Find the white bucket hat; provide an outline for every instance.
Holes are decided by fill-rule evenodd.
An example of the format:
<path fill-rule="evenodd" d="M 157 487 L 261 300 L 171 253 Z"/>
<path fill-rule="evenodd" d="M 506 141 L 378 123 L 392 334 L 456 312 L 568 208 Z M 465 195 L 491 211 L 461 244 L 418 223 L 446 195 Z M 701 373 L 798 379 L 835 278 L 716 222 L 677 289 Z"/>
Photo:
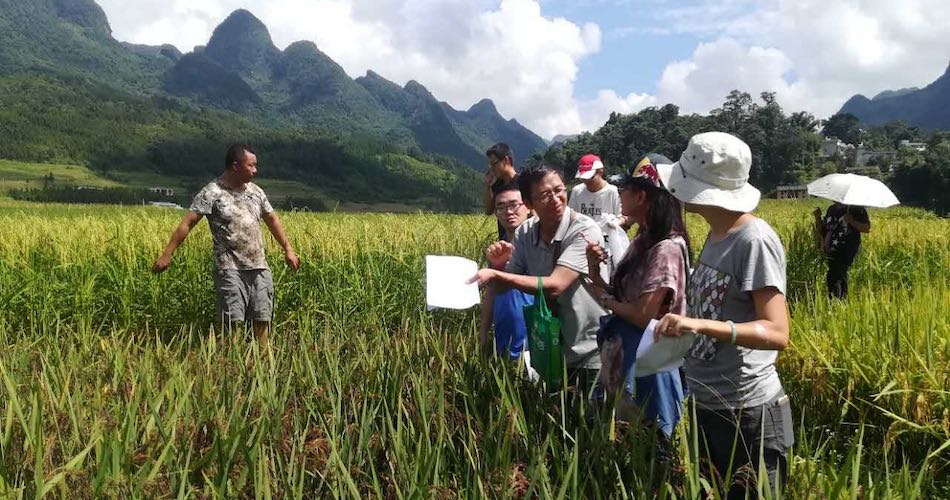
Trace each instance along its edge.
<path fill-rule="evenodd" d="M 668 186 L 670 191 L 676 198 L 685 203 L 714 206 L 737 212 L 750 212 L 756 208 L 761 196 L 761 192 L 747 182 L 751 165 L 751 152 L 749 146 L 737 137 L 723 132 L 709 132 L 695 135 L 691 138 L 679 161 L 672 165 Z"/>

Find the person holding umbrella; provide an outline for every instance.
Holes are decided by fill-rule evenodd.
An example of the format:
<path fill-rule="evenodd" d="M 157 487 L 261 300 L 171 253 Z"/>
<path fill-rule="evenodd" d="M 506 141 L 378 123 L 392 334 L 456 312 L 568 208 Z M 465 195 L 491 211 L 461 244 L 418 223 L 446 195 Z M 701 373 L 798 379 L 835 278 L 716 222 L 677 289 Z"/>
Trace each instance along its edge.
<path fill-rule="evenodd" d="M 832 298 L 845 299 L 848 293 L 847 273 L 859 250 L 861 241 L 861 233 L 868 233 L 872 227 L 865 207 L 884 208 L 899 204 L 899 200 L 882 182 L 868 177 L 850 174 L 830 174 L 808 184 L 807 188 L 810 195 L 828 199 L 836 203 L 828 208 L 822 220 L 820 209 L 816 208 L 813 213 L 816 242 L 826 257 L 828 264 L 827 282 L 828 296 Z"/>
<path fill-rule="evenodd" d="M 820 209 L 816 207 L 813 212 L 815 220 L 815 232 L 819 247 L 824 254 L 826 258 L 828 268 L 826 277 L 827 291 L 829 298 L 846 299 L 848 292 L 848 272 L 858 253 L 861 242 L 861 233 L 869 233 L 871 226 L 868 214 L 864 207 L 836 202 L 827 208 L 823 219 Z"/>

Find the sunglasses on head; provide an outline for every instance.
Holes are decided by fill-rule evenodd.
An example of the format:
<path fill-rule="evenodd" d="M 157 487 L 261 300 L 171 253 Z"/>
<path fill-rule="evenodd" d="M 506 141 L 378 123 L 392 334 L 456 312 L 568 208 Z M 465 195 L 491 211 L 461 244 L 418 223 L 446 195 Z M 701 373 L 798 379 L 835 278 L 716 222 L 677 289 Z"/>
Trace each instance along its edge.
<path fill-rule="evenodd" d="M 630 177 L 638 179 L 645 179 L 658 188 L 662 188 L 662 183 L 658 171 L 649 158 L 644 158 L 633 170 L 630 174 Z"/>

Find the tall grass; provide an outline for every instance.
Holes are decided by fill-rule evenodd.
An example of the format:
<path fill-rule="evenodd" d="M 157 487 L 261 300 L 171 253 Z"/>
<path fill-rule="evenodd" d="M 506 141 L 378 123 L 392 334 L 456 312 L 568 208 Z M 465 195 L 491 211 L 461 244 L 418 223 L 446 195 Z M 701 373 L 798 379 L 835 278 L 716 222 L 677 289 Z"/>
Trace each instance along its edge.
<path fill-rule="evenodd" d="M 677 429 L 672 467 L 657 459 L 651 431 L 609 424 L 611 419 L 566 394 L 545 394 L 497 363 L 478 356 L 476 312 L 424 312 L 423 257 L 428 253 L 479 256 L 495 227 L 488 218 L 469 216 L 284 214 L 285 224 L 305 264 L 297 275 L 286 272 L 274 245 L 268 242 L 276 284 L 276 316 L 272 350 L 262 353 L 246 333 L 221 331 L 213 323 L 210 237 L 203 223 L 176 255 L 171 270 L 156 278 L 147 272 L 179 215 L 161 210 L 19 205 L 0 205 L 0 383 L 0 497 L 138 498 L 151 497 L 532 497 L 690 498 L 719 492 L 697 466 L 695 433 L 688 421 Z M 788 253 L 793 345 L 779 358 L 783 381 L 792 399 L 798 433 L 791 466 L 790 497 L 950 497 L 947 475 L 950 452 L 950 319 L 950 223 L 908 210 L 872 213 L 874 228 L 852 273 L 852 298 L 842 304 L 824 299 L 822 263 L 808 233 L 807 204 L 766 204 L 761 213 L 781 234 Z M 704 227 L 690 217 L 693 240 L 701 243 Z"/>

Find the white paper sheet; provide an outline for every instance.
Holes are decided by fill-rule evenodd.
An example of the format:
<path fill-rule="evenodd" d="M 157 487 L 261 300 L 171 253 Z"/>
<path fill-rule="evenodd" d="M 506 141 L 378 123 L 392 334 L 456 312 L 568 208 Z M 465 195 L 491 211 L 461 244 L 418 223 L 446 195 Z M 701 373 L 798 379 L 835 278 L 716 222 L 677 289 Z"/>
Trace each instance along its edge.
<path fill-rule="evenodd" d="M 652 320 L 647 326 L 637 348 L 636 357 L 636 377 L 644 376 L 676 369 L 682 366 L 686 354 L 695 339 L 695 333 L 688 333 L 678 337 L 671 337 L 661 336 L 658 341 L 654 341 L 654 329 L 658 322 L 657 320 Z"/>
<path fill-rule="evenodd" d="M 454 309 L 467 309 L 481 302 L 477 283 L 466 284 L 467 280 L 473 277 L 478 271 L 478 264 L 471 260 L 460 257 L 426 255 L 426 301 L 428 311 L 439 308 Z"/>

